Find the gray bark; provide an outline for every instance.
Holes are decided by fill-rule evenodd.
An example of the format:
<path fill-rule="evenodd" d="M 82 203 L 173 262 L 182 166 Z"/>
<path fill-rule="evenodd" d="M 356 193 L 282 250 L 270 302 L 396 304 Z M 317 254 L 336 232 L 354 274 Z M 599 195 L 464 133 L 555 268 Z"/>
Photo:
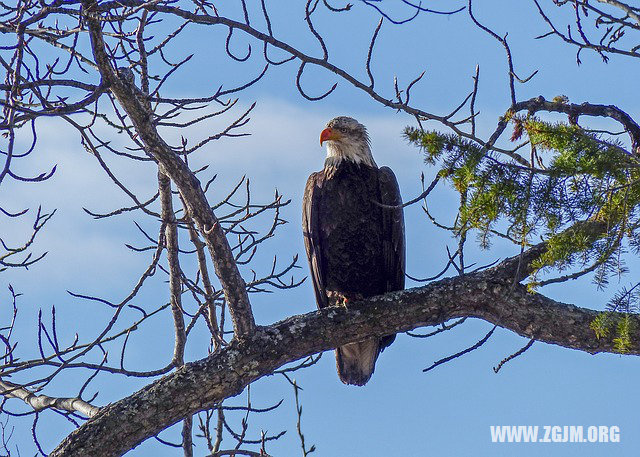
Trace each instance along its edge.
<path fill-rule="evenodd" d="M 347 307 L 333 307 L 293 317 L 266 327 L 256 327 L 255 332 L 243 339 L 237 340 L 205 359 L 188 364 L 128 397 L 106 407 L 97 415 L 67 437 L 51 455 L 58 457 L 85 456 L 89 455 L 118 456 L 185 417 L 214 406 L 223 399 L 237 395 L 250 383 L 272 372 L 283 365 L 313 354 L 375 335 L 383 335 L 407 331 L 421 326 L 438 324 L 449 319 L 467 316 L 485 320 L 529 338 L 591 353 L 616 352 L 613 336 L 597 339 L 590 325 L 599 312 L 555 301 L 540 294 L 531 294 L 522 284 L 514 283 L 512 274 L 519 262 L 516 256 L 491 269 L 469 275 L 441 280 L 422 287 L 387 294 L 351 304 Z M 636 355 L 640 354 L 640 345 L 634 339 L 628 353 Z M 640 328 L 640 317 L 633 315 L 634 328 Z"/>

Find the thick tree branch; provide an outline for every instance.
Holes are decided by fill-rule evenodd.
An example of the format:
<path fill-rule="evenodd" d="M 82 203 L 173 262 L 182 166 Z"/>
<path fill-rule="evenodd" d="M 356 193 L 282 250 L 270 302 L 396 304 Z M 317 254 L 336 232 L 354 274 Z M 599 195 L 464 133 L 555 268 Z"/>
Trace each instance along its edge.
<path fill-rule="evenodd" d="M 177 186 L 199 230 L 203 235 L 213 260 L 216 273 L 219 278 L 231 311 L 235 334 L 240 337 L 252 333 L 255 323 L 246 289 L 246 285 L 238 270 L 233 254 L 225 235 L 206 197 L 199 181 L 187 165 L 161 138 L 153 122 L 154 117 L 148 104 L 140 95 L 137 89 L 120 78 L 111 64 L 102 35 L 101 22 L 94 12 L 98 4 L 93 0 L 84 0 L 83 5 L 95 60 L 102 77 L 127 113 L 135 127 L 140 139 L 144 143 L 146 152 L 161 164 L 165 172 Z"/>
<path fill-rule="evenodd" d="M 555 301 L 540 294 L 530 294 L 524 286 L 504 278 L 502 268 L 512 268 L 514 257 L 491 269 L 460 277 L 444 279 L 422 287 L 388 294 L 352 304 L 348 307 L 333 307 L 287 319 L 267 327 L 258 327 L 255 333 L 242 340 L 237 340 L 203 360 L 188 364 L 127 398 L 106 407 L 94 418 L 67 437 L 51 455 L 58 457 L 95 455 L 118 456 L 171 424 L 199 411 L 212 407 L 223 399 L 239 394 L 245 386 L 287 363 L 373 335 L 382 335 L 407 331 L 421 326 L 438 324 L 449 319 L 468 316 L 482 319 L 526 337 L 594 354 L 600 352 L 616 352 L 613 336 L 598 339 L 590 326 L 599 312 Z M 630 343 L 629 354 L 640 355 L 640 338 Z M 640 316 L 629 316 L 636 328 L 640 328 Z"/>

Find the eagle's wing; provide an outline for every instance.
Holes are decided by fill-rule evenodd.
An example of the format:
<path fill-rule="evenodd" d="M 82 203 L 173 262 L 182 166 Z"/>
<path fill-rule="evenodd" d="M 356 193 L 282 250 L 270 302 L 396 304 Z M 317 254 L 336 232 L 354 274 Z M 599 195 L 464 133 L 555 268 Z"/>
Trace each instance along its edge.
<path fill-rule="evenodd" d="M 309 262 L 312 282 L 316 298 L 318 308 L 323 308 L 329 305 L 326 293 L 323 272 L 323 262 L 320 236 L 319 217 L 319 200 L 321 197 L 322 188 L 318 185 L 319 180 L 323 177 L 323 172 L 317 172 L 310 175 L 305 188 L 303 199 L 303 221 L 302 221 L 304 241 L 307 255 Z"/>
<path fill-rule="evenodd" d="M 403 208 L 382 208 L 383 219 L 383 252 L 385 263 L 385 273 L 387 280 L 386 292 L 404 289 L 405 279 L 405 232 L 403 212 Z M 397 206 L 402 205 L 402 200 L 399 187 L 395 176 L 392 170 L 387 167 L 381 167 L 379 175 L 379 181 L 381 201 L 383 205 Z"/>
<path fill-rule="evenodd" d="M 403 212 L 403 208 L 382 208 L 383 231 L 383 253 L 385 265 L 386 288 L 387 292 L 404 289 L 405 279 L 405 232 Z M 381 204 L 394 206 L 403 205 L 399 187 L 393 171 L 387 167 L 381 167 L 379 171 L 379 181 Z M 396 335 L 388 335 L 380 339 L 379 351 L 382 351 L 394 341 Z"/>

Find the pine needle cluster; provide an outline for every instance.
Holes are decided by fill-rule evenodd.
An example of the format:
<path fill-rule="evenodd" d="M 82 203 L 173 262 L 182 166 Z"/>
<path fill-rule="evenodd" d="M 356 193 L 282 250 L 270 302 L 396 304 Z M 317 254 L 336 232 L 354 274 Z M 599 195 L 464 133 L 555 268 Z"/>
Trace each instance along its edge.
<path fill-rule="evenodd" d="M 460 195 L 460 206 L 453 230 L 457 236 L 465 236 L 470 231 L 477 232 L 481 246 L 489 247 L 492 236 L 501 236 L 525 248 L 541 239 L 547 241 L 548 249 L 533 265 L 535 270 L 530 283 L 532 288 L 552 282 L 574 279 L 584 274 L 595 271 L 594 280 L 600 288 L 606 285 L 610 277 L 626 272 L 622 256 L 629 248 L 640 252 L 640 161 L 626 151 L 621 143 L 571 123 L 547 122 L 533 116 L 512 116 L 509 120 L 513 128 L 512 141 L 522 141 L 524 147 L 529 147 L 529 157 L 492 151 L 471 140 L 456 135 L 407 127 L 405 137 L 424 152 L 426 163 L 439 167 L 439 175 L 450 183 Z M 539 272 L 570 270 L 574 273 L 538 281 Z"/>

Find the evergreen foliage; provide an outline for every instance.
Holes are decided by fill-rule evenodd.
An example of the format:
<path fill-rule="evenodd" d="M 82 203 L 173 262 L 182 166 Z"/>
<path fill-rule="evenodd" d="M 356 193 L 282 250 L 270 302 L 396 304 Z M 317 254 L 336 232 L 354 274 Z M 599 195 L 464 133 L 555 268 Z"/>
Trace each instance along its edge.
<path fill-rule="evenodd" d="M 606 285 L 610 277 L 626 272 L 622 255 L 630 248 L 637 254 L 640 250 L 640 160 L 626 151 L 623 144 L 600 133 L 586 130 L 574 123 L 548 122 L 534 116 L 518 116 L 510 114 L 506 119 L 513 127 L 512 142 L 523 141 L 521 145 L 510 152 L 497 152 L 457 135 L 406 127 L 405 138 L 424 152 L 426 163 L 439 167 L 439 177 L 446 179 L 460 195 L 460 207 L 453 230 L 456 236 L 463 237 L 470 231 L 477 232 L 482 246 L 488 247 L 492 235 L 499 235 L 524 248 L 543 239 L 547 241 L 547 251 L 533 263 L 534 272 L 529 283 L 531 289 L 547 284 L 575 278 L 594 271 L 594 280 L 599 287 Z M 619 351 L 624 352 L 629 331 L 628 321 L 607 322 L 607 313 L 592 324 L 598 337 L 607 336 L 611 327 L 615 327 Z M 609 305 L 610 310 L 632 312 L 637 310 L 640 296 L 634 289 L 620 292 Z M 530 156 L 515 160 L 514 156 L 526 147 Z M 540 280 L 541 273 L 554 272 L 557 276 Z M 559 275 L 564 269 L 572 272 Z"/>

